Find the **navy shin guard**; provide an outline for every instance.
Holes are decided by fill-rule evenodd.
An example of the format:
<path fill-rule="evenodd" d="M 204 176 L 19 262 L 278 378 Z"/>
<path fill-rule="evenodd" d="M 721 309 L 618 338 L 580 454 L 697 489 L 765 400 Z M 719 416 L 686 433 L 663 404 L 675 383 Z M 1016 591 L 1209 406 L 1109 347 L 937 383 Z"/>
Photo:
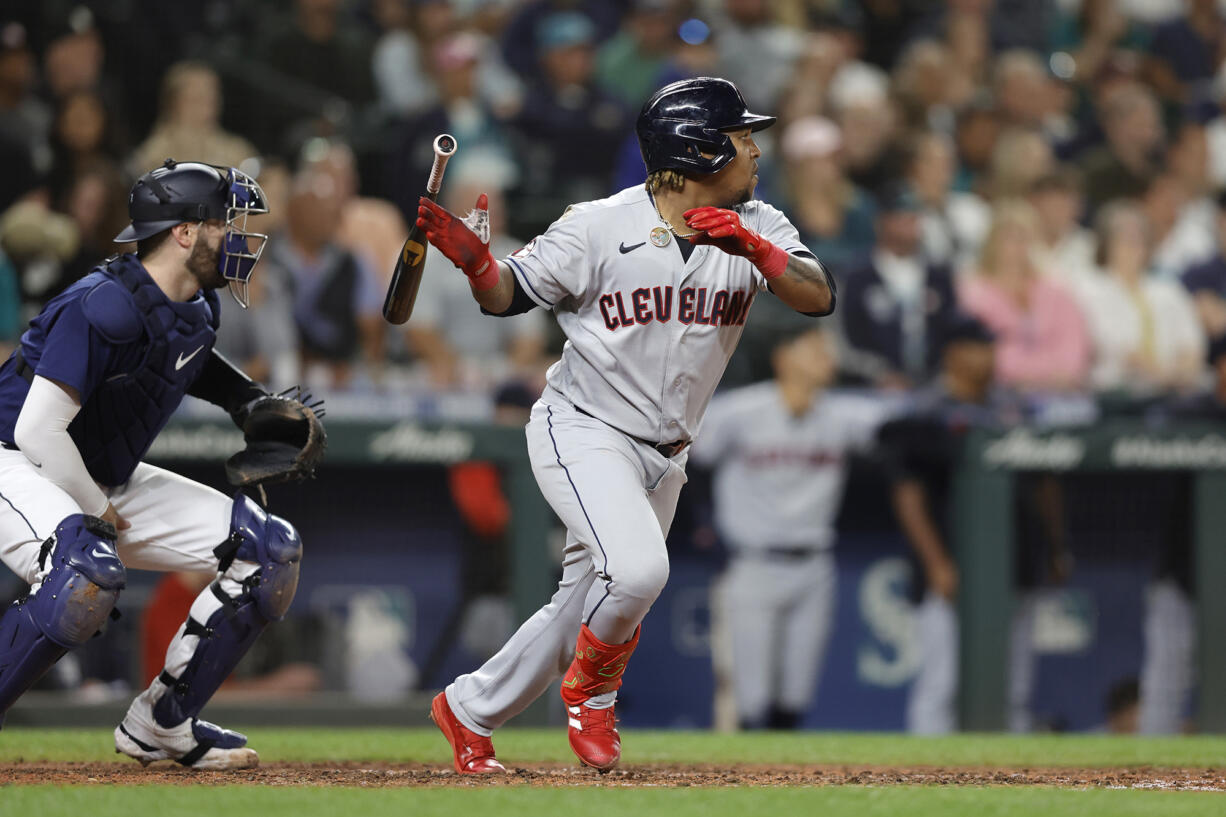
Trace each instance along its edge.
<path fill-rule="evenodd" d="M 240 493 L 235 499 L 231 523 L 231 536 L 215 550 L 224 576 L 234 561 L 257 564 L 259 568 L 243 581 L 241 594 L 232 598 L 223 588 L 220 578 L 207 589 L 221 605 L 202 622 L 189 617 L 184 634 L 199 639 L 187 665 L 176 678 L 164 670 L 159 680 L 169 688 L 154 704 L 153 715 L 159 725 L 169 728 L 196 717 L 269 622 L 284 618 L 297 586 L 302 547 L 298 533 L 288 522 L 265 512 L 251 499 Z"/>
<path fill-rule="evenodd" d="M 113 610 L 117 597 L 125 585 L 126 572 L 115 550 L 116 531 L 110 524 L 93 517 L 78 514 L 65 518 L 43 547 L 39 565 L 44 568 L 50 558 L 51 567 L 37 591 L 13 604 L 0 620 L 0 722 L 10 706 L 69 650 L 83 644 L 96 634 Z"/>

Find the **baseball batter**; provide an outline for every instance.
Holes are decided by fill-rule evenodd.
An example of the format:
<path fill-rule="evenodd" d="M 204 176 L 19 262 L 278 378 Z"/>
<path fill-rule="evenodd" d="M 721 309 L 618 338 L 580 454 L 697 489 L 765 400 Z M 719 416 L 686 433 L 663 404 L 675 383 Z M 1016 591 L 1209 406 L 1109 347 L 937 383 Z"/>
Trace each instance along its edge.
<path fill-rule="evenodd" d="M 232 498 L 141 460 L 186 393 L 223 405 L 242 426 L 260 400 L 274 399 L 212 350 L 221 312 L 217 289 L 228 284 L 241 304 L 266 236 L 245 231 L 246 215 L 267 212 L 264 193 L 252 178 L 236 169 L 172 160 L 137 180 L 128 202 L 132 223 L 115 240 L 137 242 L 137 253 L 113 256 L 48 303 L 0 371 L 0 559 L 31 588 L 0 617 L 0 719 L 17 698 L 69 650 L 84 644 L 103 626 L 125 584 L 125 569 L 217 571 L 217 579 L 201 593 L 168 649 L 164 671 L 133 703 L 115 733 L 115 749 L 144 763 L 167 758 L 198 769 L 248 768 L 259 760 L 244 736 L 198 719 L 200 711 L 267 624 L 284 616 L 297 585 L 302 543 L 293 527 L 241 493 Z"/>
<path fill-rule="evenodd" d="M 570 744 L 582 763 L 606 771 L 621 757 L 613 707 L 623 674 L 638 642 L 641 622 L 668 579 L 665 539 L 685 476 L 686 452 L 745 323 L 752 302 L 766 289 L 799 311 L 819 317 L 834 310 L 834 285 L 782 213 L 753 199 L 759 154 L 753 135 L 776 120 L 748 112 L 737 87 L 724 79 L 700 78 L 667 85 L 647 100 L 635 124 L 648 181 L 602 200 L 573 205 L 543 234 L 499 263 L 465 222 L 426 198 L 420 201 L 419 220 L 429 240 L 468 276 L 475 299 L 488 314 L 510 315 L 538 306 L 554 311 L 568 341 L 525 430 L 533 469 L 542 493 L 568 529 L 562 579 L 551 601 L 521 626 L 501 650 L 476 671 L 458 678 L 433 700 L 432 715 L 452 746 L 456 771 L 469 774 L 506 771 L 494 756 L 491 732 L 523 709 L 561 675 Z"/>
<path fill-rule="evenodd" d="M 714 653 L 728 660 L 720 662 L 731 681 L 738 722 L 742 728 L 796 728 L 814 698 L 834 618 L 837 586 L 834 521 L 840 507 L 847 476 L 849 454 L 869 447 L 889 406 L 886 401 L 860 395 L 825 391 L 837 371 L 833 341 L 816 328 L 781 336 L 772 353 L 775 379 L 716 396 L 692 451 L 693 463 L 714 467 L 715 522 L 732 559 L 714 594 Z"/>

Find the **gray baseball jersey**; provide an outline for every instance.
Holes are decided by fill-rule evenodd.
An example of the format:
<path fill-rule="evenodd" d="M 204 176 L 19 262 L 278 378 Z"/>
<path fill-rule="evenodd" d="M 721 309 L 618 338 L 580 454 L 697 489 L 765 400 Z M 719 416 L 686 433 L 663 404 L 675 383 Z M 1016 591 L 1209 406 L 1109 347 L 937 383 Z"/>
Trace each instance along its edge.
<path fill-rule="evenodd" d="M 664 226 L 647 191 L 640 184 L 602 200 L 574 205 L 542 235 L 506 259 L 524 290 L 542 307 L 554 310 L 567 339 L 561 359 L 548 371 L 549 384 L 569 400 L 625 433 L 656 443 L 696 437 L 701 418 L 740 336 L 753 298 L 767 286 L 762 274 L 747 260 L 710 246 L 697 246 L 683 266 L 675 242 L 680 240 Z M 737 207 L 744 223 L 787 252 L 808 254 L 794 226 L 777 209 L 757 200 Z"/>
<path fill-rule="evenodd" d="M 690 457 L 695 462 L 717 466 L 714 485 L 717 524 L 725 540 L 738 551 L 769 547 L 830 548 L 834 539 L 833 523 L 839 509 L 846 479 L 846 454 L 867 447 L 890 406 L 878 398 L 835 392 L 821 393 L 803 416 L 793 416 L 783 402 L 777 383 L 770 381 L 723 393 L 713 401 Z"/>
<path fill-rule="evenodd" d="M 668 457 L 651 444 L 692 437 L 739 337 L 754 296 L 767 287 L 761 274 L 747 259 L 700 245 L 685 259 L 645 189 L 640 185 L 599 201 L 575 205 L 538 238 L 506 259 L 520 286 L 539 305 L 553 310 L 567 338 L 562 358 L 548 372 L 550 386 L 534 408 L 526 432 L 533 471 L 543 495 L 568 530 L 561 582 L 552 600 L 521 626 L 502 649 L 477 670 L 461 676 L 445 690 L 450 708 L 467 728 L 487 735 L 541 694 L 571 662 L 581 624 L 607 644 L 628 642 L 667 580 L 669 569 L 665 540 L 684 478 L 685 452 Z M 807 254 L 791 224 L 771 206 L 752 201 L 738 208 L 744 223 L 787 251 Z M 606 693 L 591 705 L 611 706 L 615 693 Z"/>

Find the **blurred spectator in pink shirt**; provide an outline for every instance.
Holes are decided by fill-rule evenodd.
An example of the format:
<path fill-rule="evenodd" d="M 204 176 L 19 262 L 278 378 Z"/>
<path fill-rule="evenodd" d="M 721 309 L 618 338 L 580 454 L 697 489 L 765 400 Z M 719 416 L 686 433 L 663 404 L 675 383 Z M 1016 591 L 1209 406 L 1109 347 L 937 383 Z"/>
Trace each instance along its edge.
<path fill-rule="evenodd" d="M 1029 248 L 1036 243 L 1039 229 L 1035 211 L 1023 201 L 1007 200 L 994 209 L 992 224 L 973 273 L 966 277 L 959 286 L 959 297 L 962 307 L 985 323 L 997 337 L 996 373 L 999 383 L 1027 391 L 1068 391 L 1084 387 L 1090 363 L 1090 342 L 1085 322 L 1074 297 L 1055 281 L 1042 275 L 1030 255 Z"/>

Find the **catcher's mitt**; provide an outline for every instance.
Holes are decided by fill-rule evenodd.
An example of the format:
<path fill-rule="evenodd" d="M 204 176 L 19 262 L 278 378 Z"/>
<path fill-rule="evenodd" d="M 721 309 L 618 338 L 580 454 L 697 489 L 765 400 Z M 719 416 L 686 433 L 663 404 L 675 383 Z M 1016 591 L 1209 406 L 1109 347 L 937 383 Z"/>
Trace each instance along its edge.
<path fill-rule="evenodd" d="M 243 407 L 239 424 L 244 433 L 246 446 L 227 460 L 225 468 L 228 481 L 237 488 L 306 479 L 312 476 L 323 456 L 326 445 L 326 433 L 320 419 L 324 414 L 322 399 L 311 403 L 311 396 L 298 389 L 292 389 L 277 395 L 267 395 L 256 399 Z"/>

